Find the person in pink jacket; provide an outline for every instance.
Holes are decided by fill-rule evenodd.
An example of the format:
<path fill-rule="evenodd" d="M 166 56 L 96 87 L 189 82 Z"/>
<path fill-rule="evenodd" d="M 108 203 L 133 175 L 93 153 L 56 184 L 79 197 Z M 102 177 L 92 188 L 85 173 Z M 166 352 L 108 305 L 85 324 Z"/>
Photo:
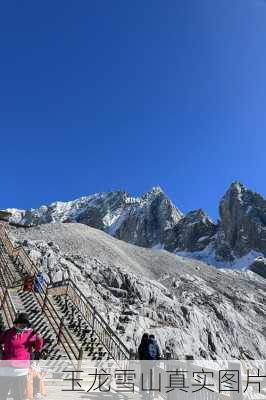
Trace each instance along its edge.
<path fill-rule="evenodd" d="M 30 365 L 31 354 L 33 351 L 40 352 L 43 346 L 43 339 L 30 328 L 30 323 L 27 314 L 23 313 L 19 313 L 14 322 L 14 327 L 5 331 L 0 333 L 0 344 L 2 347 L 2 359 L 0 362 L 0 400 L 6 400 L 10 389 L 14 400 L 23 400 L 25 397 L 27 382 L 27 378 Z"/>

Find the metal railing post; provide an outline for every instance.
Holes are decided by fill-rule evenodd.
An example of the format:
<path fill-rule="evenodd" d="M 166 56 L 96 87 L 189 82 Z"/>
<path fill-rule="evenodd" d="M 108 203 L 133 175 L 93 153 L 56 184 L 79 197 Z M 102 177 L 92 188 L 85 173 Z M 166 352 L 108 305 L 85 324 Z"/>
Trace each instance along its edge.
<path fill-rule="evenodd" d="M 80 375 L 82 371 L 81 371 L 83 356 L 83 350 L 81 349 L 80 348 L 78 356 L 77 371 L 76 378 L 79 379 L 80 379 Z"/>
<path fill-rule="evenodd" d="M 3 297 L 0 307 L 0 309 L 2 309 L 7 299 L 8 291 L 8 290 L 6 287 L 4 294 L 3 293 Z"/>
<path fill-rule="evenodd" d="M 95 332 L 95 325 L 96 311 L 94 306 L 93 308 L 92 323 L 92 336 Z"/>
<path fill-rule="evenodd" d="M 68 279 L 67 283 L 66 288 L 65 298 L 67 299 L 69 292 L 70 286 L 70 282 Z"/>
<path fill-rule="evenodd" d="M 61 340 L 61 337 L 64 325 L 64 317 L 62 317 L 60 321 L 59 329 L 58 333 L 57 344 L 59 344 Z"/>
<path fill-rule="evenodd" d="M 8 264 L 5 259 L 5 262 L 3 274 L 5 275 L 6 279 L 8 285 L 10 286 L 12 283 L 10 279 L 8 268 Z"/>
<path fill-rule="evenodd" d="M 45 296 L 43 302 L 42 309 L 42 313 L 44 310 L 47 302 L 48 294 L 48 284 L 46 287 Z"/>

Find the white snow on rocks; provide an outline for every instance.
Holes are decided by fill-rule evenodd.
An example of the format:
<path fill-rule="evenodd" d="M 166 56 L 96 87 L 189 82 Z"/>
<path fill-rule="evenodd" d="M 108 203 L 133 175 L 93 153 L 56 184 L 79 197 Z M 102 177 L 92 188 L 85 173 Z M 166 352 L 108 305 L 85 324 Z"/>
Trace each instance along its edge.
<path fill-rule="evenodd" d="M 188 252 L 180 251 L 176 252 L 176 255 L 184 257 L 187 257 L 191 259 L 195 259 L 206 263 L 206 264 L 214 266 L 220 268 L 228 268 L 233 269 L 246 270 L 258 257 L 262 257 L 264 255 L 261 253 L 253 250 L 249 252 L 245 255 L 241 257 L 234 257 L 233 261 L 226 261 L 217 256 L 217 254 L 213 244 L 209 244 L 204 250 L 196 252 Z"/>

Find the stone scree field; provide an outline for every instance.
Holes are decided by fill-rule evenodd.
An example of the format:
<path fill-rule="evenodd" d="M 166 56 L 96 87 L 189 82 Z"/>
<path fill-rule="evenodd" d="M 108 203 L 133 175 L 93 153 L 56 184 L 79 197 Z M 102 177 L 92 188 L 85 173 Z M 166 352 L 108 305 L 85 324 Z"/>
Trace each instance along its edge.
<path fill-rule="evenodd" d="M 177 356 L 192 355 L 196 358 L 214 359 L 239 358 L 245 356 L 256 359 L 266 359 L 266 318 L 265 279 L 251 271 L 240 271 L 216 268 L 194 259 L 184 258 L 163 250 L 147 249 L 133 245 L 117 239 L 99 230 L 77 223 L 49 223 L 33 227 L 23 228 L 10 227 L 10 235 L 17 244 L 22 244 L 36 262 L 40 263 L 51 280 L 56 281 L 68 276 L 72 277 L 90 300 L 109 322 L 111 326 L 124 341 L 127 346 L 135 350 L 144 331 L 155 334 L 162 350 Z"/>

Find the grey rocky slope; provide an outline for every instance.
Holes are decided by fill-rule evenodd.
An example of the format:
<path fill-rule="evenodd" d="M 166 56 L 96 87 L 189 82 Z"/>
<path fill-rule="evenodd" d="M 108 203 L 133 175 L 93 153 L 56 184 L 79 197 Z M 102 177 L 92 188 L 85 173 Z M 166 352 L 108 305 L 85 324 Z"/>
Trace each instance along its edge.
<path fill-rule="evenodd" d="M 178 355 L 192 354 L 197 358 L 240 358 L 244 353 L 250 357 L 259 359 L 266 358 L 266 336 L 265 315 L 266 311 L 265 288 L 265 280 L 251 271 L 218 270 L 198 261 L 177 256 L 163 250 L 146 249 L 120 241 L 101 231 L 76 223 L 53 223 L 30 228 L 10 228 L 13 239 L 18 243 L 22 243 L 36 262 L 40 262 L 53 281 L 69 274 L 77 281 L 84 292 L 122 338 L 128 346 L 135 349 L 143 332 L 147 330 L 156 334 L 162 349 Z"/>
<path fill-rule="evenodd" d="M 266 255 L 266 200 L 258 194 L 248 189 L 241 183 L 237 182 L 232 184 L 220 202 L 220 214 L 221 222 L 218 232 L 216 244 L 217 252 L 225 259 L 229 259 L 235 256 L 242 256 L 253 249 L 261 252 Z"/>
<path fill-rule="evenodd" d="M 12 214 L 11 222 L 26 226 L 31 226 L 54 222 L 78 222 L 102 230 L 115 237 L 129 243 L 148 248 L 163 248 L 174 253 L 181 252 L 185 256 L 202 259 L 211 264 L 222 266 L 233 266 L 233 262 L 246 255 L 250 258 L 249 265 L 259 255 L 266 256 L 266 200 L 258 194 L 253 192 L 238 182 L 234 182 L 229 188 L 220 203 L 220 221 L 216 225 L 203 210 L 199 209 L 184 215 L 175 206 L 159 187 L 154 188 L 149 192 L 139 198 L 130 197 L 126 192 L 120 191 L 96 194 L 65 203 L 57 202 L 50 205 L 26 211 L 22 211 L 14 209 L 10 210 Z M 240 261 L 237 265 L 242 269 L 245 264 Z"/>

